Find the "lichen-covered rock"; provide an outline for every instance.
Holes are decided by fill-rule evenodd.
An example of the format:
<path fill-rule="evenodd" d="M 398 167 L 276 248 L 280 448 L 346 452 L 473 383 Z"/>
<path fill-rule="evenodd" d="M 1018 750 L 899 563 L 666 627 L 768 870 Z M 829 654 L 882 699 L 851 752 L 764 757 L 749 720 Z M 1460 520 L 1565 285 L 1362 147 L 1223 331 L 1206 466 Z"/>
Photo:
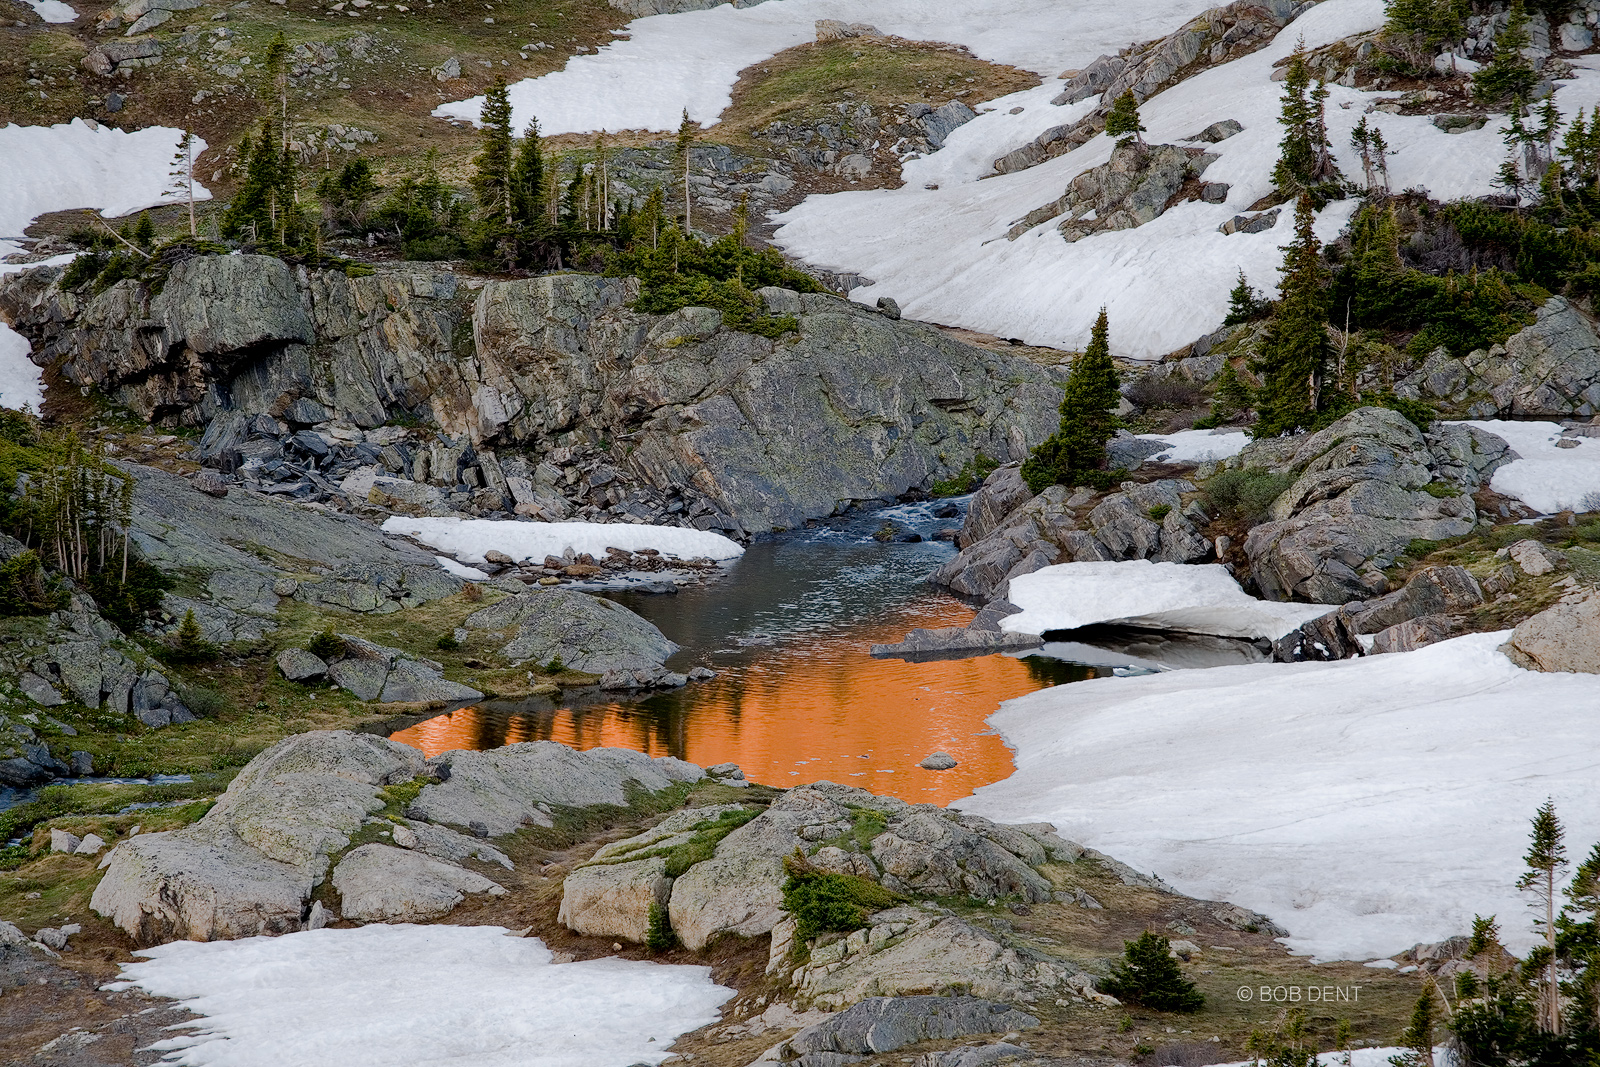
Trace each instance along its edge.
<path fill-rule="evenodd" d="M 697 782 L 705 775 L 699 767 L 671 757 L 651 757 L 630 749 L 598 748 L 580 752 L 554 742 L 522 742 L 486 752 L 452 751 L 435 758 L 428 766 L 443 781 L 425 786 L 408 811 L 433 822 L 465 827 L 479 823 L 493 836 L 512 832 L 527 823 L 543 826 L 553 825 L 549 810 L 597 805 L 628 806 L 633 787 L 655 794 L 678 783 Z"/>
<path fill-rule="evenodd" d="M 1255 584 L 1268 599 L 1302 599 L 1317 603 L 1342 603 L 1367 597 L 1373 591 L 1362 573 L 1390 565 L 1412 540 L 1441 540 L 1471 532 L 1477 520 L 1471 492 L 1513 453 L 1499 437 L 1468 427 L 1468 436 L 1437 437 L 1432 442 L 1399 413 L 1385 409 L 1361 408 L 1314 435 L 1249 445 L 1236 461 L 1241 466 L 1263 466 L 1295 476 L 1295 481 L 1271 506 L 1272 519 L 1251 529 L 1244 546 Z"/>
<path fill-rule="evenodd" d="M 300 927 L 305 899 L 326 872 L 330 856 L 346 846 L 367 815 L 383 806 L 378 789 L 423 773 L 421 752 L 377 736 L 320 730 L 283 739 L 250 762 L 202 819 L 180 830 L 137 835 L 122 842 L 110 853 L 107 871 L 91 897 L 91 906 L 144 945 L 172 939 L 208 940 L 284 932 Z"/>
<path fill-rule="evenodd" d="M 1560 603 L 1519 624 L 1502 650 L 1515 662 L 1528 669 L 1550 672 L 1570 672 L 1600 674 L 1600 596 L 1592 594 L 1571 603 Z"/>
<path fill-rule="evenodd" d="M 565 878 L 558 922 L 579 933 L 594 936 L 616 937 L 639 943 L 644 942 L 649 934 L 651 907 L 665 910 L 673 881 L 665 873 L 666 861 L 663 856 L 626 862 L 590 864 L 578 868 Z"/>
<path fill-rule="evenodd" d="M 345 918 L 360 921 L 391 922 L 415 922 L 444 916 L 472 892 L 503 896 L 507 890 L 482 875 L 420 853 L 382 844 L 367 844 L 350 851 L 333 870 L 332 885 L 341 897 L 340 910 Z"/>
<path fill-rule="evenodd" d="M 1513 335 L 1505 344 L 1474 351 L 1458 359 L 1442 348 L 1430 354 L 1420 367 L 1394 385 L 1397 394 L 1429 401 L 1473 418 L 1501 416 L 1551 418 L 1588 417 L 1600 411 L 1600 334 L 1593 319 L 1564 297 L 1554 296 L 1538 309 L 1535 322 Z"/>
<path fill-rule="evenodd" d="M 462 625 L 470 631 L 487 631 L 506 640 L 501 653 L 511 662 L 545 665 L 558 658 L 567 669 L 602 675 L 612 671 L 664 672 L 664 661 L 679 650 L 677 645 L 666 638 L 656 626 L 616 602 L 570 590 L 554 588 L 508 597 L 469 615 Z"/>
<path fill-rule="evenodd" d="M 291 648 L 279 652 L 276 658 L 276 663 L 280 671 L 287 680 L 298 682 L 310 682 L 319 680 L 327 675 L 328 664 L 315 655 L 304 649 Z"/>
<path fill-rule="evenodd" d="M 958 1038 L 975 1034 L 1008 1032 L 1036 1028 L 1040 1020 L 1007 1004 L 984 1000 L 977 997 L 910 996 L 873 996 L 819 1023 L 805 1027 L 774 1050 L 780 1062 L 798 1061 L 801 1065 L 842 1063 L 872 1054 L 892 1052 L 922 1041 Z"/>
<path fill-rule="evenodd" d="M 1185 182 L 1198 178 L 1217 157 L 1199 149 L 1168 145 L 1147 146 L 1130 141 L 1115 147 L 1108 162 L 1076 175 L 1061 198 L 1031 212 L 1008 231 L 1008 239 L 1015 240 L 1042 222 L 1061 216 L 1057 229 L 1068 243 L 1102 232 L 1131 229 L 1148 223 L 1162 215 Z"/>

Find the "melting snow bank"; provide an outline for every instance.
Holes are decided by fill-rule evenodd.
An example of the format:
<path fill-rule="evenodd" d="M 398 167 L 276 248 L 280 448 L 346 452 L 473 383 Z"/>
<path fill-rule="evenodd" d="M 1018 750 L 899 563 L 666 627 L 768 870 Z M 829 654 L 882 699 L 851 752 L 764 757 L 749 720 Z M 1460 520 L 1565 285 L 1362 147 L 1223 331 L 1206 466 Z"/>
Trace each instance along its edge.
<path fill-rule="evenodd" d="M 1244 592 L 1222 564 L 1192 565 L 1138 560 L 1122 562 L 1078 562 L 1054 565 L 1011 579 L 1008 599 L 1023 611 L 1003 619 L 999 625 L 1006 632 L 1036 634 L 1095 625 L 1115 625 L 1249 639 L 1278 639 L 1308 621 L 1334 610 L 1335 606 L 1295 604 L 1257 600 Z"/>
<path fill-rule="evenodd" d="M 815 20 L 866 21 L 890 35 L 966 45 L 981 59 L 1023 67 L 1051 79 L 1064 67 L 1084 66 L 1102 52 L 1115 52 L 1130 41 L 1159 37 L 1210 6 L 1206 0 L 1147 0 L 1136 6 L 1112 2 L 1063 4 L 1055 0 L 978 0 L 962 4 L 921 0 L 773 0 L 747 8 L 723 5 L 706 10 L 639 18 L 628 25 L 625 38 L 589 55 L 573 56 L 562 71 L 512 84 L 509 93 L 517 129 L 536 115 L 544 135 L 626 129 L 676 130 L 683 108 L 702 126 L 711 126 L 731 101 L 731 90 L 743 69 L 787 49 L 816 40 Z M 483 102 L 482 96 L 441 105 L 434 115 L 477 121 Z M 1056 83 L 1048 95 L 1061 92 Z"/>
<path fill-rule="evenodd" d="M 40 369 L 30 361 L 31 346 L 28 340 L 4 324 L 0 324 L 0 407 L 15 409 L 29 407 L 37 411 L 42 404 L 44 388 Z"/>
<path fill-rule="evenodd" d="M 612 958 L 558 965 L 540 940 L 508 936 L 501 927 L 373 925 L 355 929 L 334 929 L 206 943 L 181 941 L 136 953 L 150 958 L 123 966 L 124 981 L 108 988 L 138 987 L 154 995 L 177 998 L 201 1017 L 197 1033 L 159 1042 L 154 1049 L 179 1051 L 167 1061 L 199 1067 L 278 1067 L 283 1064 L 338 1063 L 346 1067 L 404 1067 L 469 1063 L 476 1067 L 619 1067 L 662 1063 L 677 1036 L 715 1021 L 733 991 L 712 984 L 709 967 L 659 965 Z"/>
<path fill-rule="evenodd" d="M 609 546 L 634 552 L 649 548 L 682 559 L 701 557 L 722 561 L 738 557 L 745 550 L 732 540 L 719 534 L 677 527 L 621 523 L 545 522 L 444 517 L 418 518 L 394 516 L 383 522 L 382 531 L 409 536 L 467 562 L 484 562 L 486 551 L 497 550 L 518 561 L 561 555 L 568 549 L 602 558 Z"/>
<path fill-rule="evenodd" d="M 1320 1054 L 1314 1061 L 1317 1067 L 1347 1067 L 1377 1067 L 1389 1067 L 1391 1058 L 1408 1054 L 1411 1050 L 1401 1047 L 1358 1048 L 1348 1052 L 1329 1052 Z M 1433 1050 L 1435 1064 L 1439 1067 L 1457 1067 L 1458 1062 L 1453 1052 L 1443 1047 L 1436 1046 Z M 1256 1067 L 1262 1062 L 1258 1059 L 1211 1065 L 1211 1067 Z"/>
<path fill-rule="evenodd" d="M 1560 423 L 1540 421 L 1477 420 L 1464 423 L 1495 434 L 1505 440 L 1521 457 L 1495 471 L 1489 487 L 1495 492 L 1518 499 L 1542 514 L 1550 514 L 1566 510 L 1583 511 L 1600 510 L 1600 438 L 1568 437 L 1566 447 L 1558 447 L 1563 427 Z"/>
<path fill-rule="evenodd" d="M 1593 789 L 1594 753 L 1600 749 L 1600 691 L 1593 676 L 1524 672 L 1496 651 L 1508 633 L 1468 635 L 1412 652 L 1330 663 L 1263 664 L 1080 682 L 1009 700 L 989 719 L 1015 751 L 1016 773 L 953 806 L 1003 822 L 1051 821 L 1061 834 L 1159 875 L 1188 895 L 1231 901 L 1264 913 L 1291 931 L 1288 947 L 1326 959 L 1368 959 L 1469 931 L 1473 914 L 1498 914 L 1513 948 L 1531 945 L 1516 884 L 1530 816 L 1546 797 L 1553 798 L 1578 849 L 1600 837 L 1600 794 Z"/>

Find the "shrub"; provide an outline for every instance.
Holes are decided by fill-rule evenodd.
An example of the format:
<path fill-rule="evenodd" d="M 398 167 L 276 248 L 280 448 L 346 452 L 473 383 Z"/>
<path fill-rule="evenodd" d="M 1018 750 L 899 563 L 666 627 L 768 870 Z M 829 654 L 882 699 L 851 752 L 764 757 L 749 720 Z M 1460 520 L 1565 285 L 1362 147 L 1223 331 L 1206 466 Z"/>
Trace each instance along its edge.
<path fill-rule="evenodd" d="M 1125 390 L 1124 394 L 1131 403 L 1142 409 L 1185 409 L 1197 406 L 1203 402 L 1203 387 L 1182 377 L 1153 378 L 1147 375 L 1138 379 Z"/>
<path fill-rule="evenodd" d="M 1462 493 L 1461 489 L 1455 484 L 1444 481 L 1433 481 L 1424 486 L 1423 490 L 1433 497 L 1441 499 L 1459 497 Z"/>
<path fill-rule="evenodd" d="M 461 647 L 459 641 L 452 635 L 440 636 L 436 642 L 436 649 L 444 651 L 457 651 Z"/>
<path fill-rule="evenodd" d="M 1263 468 L 1226 469 L 1205 482 L 1203 493 L 1210 510 L 1217 514 L 1253 525 L 1264 520 L 1274 500 L 1293 484 L 1292 476 L 1274 473 Z"/>
<path fill-rule="evenodd" d="M 999 466 L 998 462 L 979 451 L 973 460 L 963 465 L 960 471 L 947 480 L 934 481 L 930 493 L 937 498 L 957 496 L 972 492 L 981 486 L 984 480 Z"/>
<path fill-rule="evenodd" d="M 464 583 L 461 589 L 461 594 L 466 601 L 474 603 L 481 601 L 483 595 L 481 587 L 476 583 L 468 581 Z"/>
<path fill-rule="evenodd" d="M 119 567 L 111 565 L 86 577 L 84 584 L 105 618 L 126 633 L 132 633 L 149 613 L 160 608 L 165 592 L 175 587 L 173 581 L 157 568 L 144 560 L 129 560 L 125 581 Z"/>
<path fill-rule="evenodd" d="M 1169 939 L 1147 930 L 1134 942 L 1125 942 L 1124 960 L 1112 966 L 1111 977 L 1099 983 L 1102 990 L 1121 1000 L 1157 1011 L 1198 1012 L 1204 1005 L 1204 997 L 1183 974 L 1177 962 L 1172 956 Z"/>
<path fill-rule="evenodd" d="M 782 889 L 784 909 L 796 918 L 796 937 L 799 942 L 808 941 L 824 931 L 851 931 L 865 927 L 871 913 L 896 905 L 902 898 L 877 884 L 864 878 L 817 871 L 809 865 L 797 849 L 794 855 L 785 860 L 785 869 L 789 876 Z"/>
<path fill-rule="evenodd" d="M 202 719 L 212 719 L 220 717 L 232 709 L 232 705 L 228 698 L 220 691 L 209 687 L 191 686 L 181 690 L 179 694 L 180 698 L 193 714 Z M 247 762 L 249 757 L 237 762 Z"/>
<path fill-rule="evenodd" d="M 548 663 L 545 668 L 545 672 L 549 674 L 559 674 L 565 671 L 566 667 L 562 658 L 560 655 L 555 655 Z"/>
<path fill-rule="evenodd" d="M 1171 505 L 1161 504 L 1153 506 L 1149 509 L 1148 514 L 1151 521 L 1159 523 L 1171 512 Z"/>
<path fill-rule="evenodd" d="M 37 553 L 29 549 L 0 564 L 0 617 L 47 614 L 66 606 L 68 599 L 66 591 L 57 587 L 47 576 Z"/>
<path fill-rule="evenodd" d="M 346 642 L 334 632 L 331 623 L 312 638 L 307 645 L 307 650 L 325 661 L 335 660 L 344 656 L 347 650 Z"/>

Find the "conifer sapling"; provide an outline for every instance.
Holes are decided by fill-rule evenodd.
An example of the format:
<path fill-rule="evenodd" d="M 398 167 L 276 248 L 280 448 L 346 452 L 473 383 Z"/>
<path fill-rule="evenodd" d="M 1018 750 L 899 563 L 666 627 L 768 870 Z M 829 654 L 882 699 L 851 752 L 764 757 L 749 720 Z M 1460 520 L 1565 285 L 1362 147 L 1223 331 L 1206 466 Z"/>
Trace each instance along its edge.
<path fill-rule="evenodd" d="M 1527 869 L 1517 884 L 1518 888 L 1531 894 L 1536 915 L 1535 926 L 1544 936 L 1548 953 L 1539 1010 L 1541 1027 L 1554 1034 L 1560 1030 L 1559 996 L 1557 981 L 1556 939 L 1557 929 L 1555 910 L 1558 883 L 1567 865 L 1563 828 L 1556 814 L 1553 801 L 1547 800 L 1537 811 L 1531 826 L 1529 851 L 1524 857 Z"/>
<path fill-rule="evenodd" d="M 1108 136 L 1120 138 L 1119 145 L 1126 145 L 1131 140 L 1144 147 L 1142 135 L 1146 128 L 1142 125 L 1134 93 L 1130 88 L 1117 97 L 1105 121 L 1105 131 Z"/>
<path fill-rule="evenodd" d="M 1109 476 L 1104 470 L 1107 460 L 1106 445 L 1121 424 L 1115 413 L 1120 402 L 1119 375 L 1109 350 L 1107 315 L 1103 307 L 1092 330 L 1090 345 L 1075 359 L 1064 389 L 1060 426 L 1050 438 L 1034 449 L 1021 468 L 1022 477 L 1036 493 L 1051 485 L 1109 484 Z"/>
<path fill-rule="evenodd" d="M 1125 942 L 1124 959 L 1112 966 L 1110 977 L 1100 983 L 1102 990 L 1121 1000 L 1157 1011 L 1194 1012 L 1204 1007 L 1205 999 L 1192 982 L 1186 978 L 1172 952 L 1169 939 L 1146 930 L 1136 941 Z"/>

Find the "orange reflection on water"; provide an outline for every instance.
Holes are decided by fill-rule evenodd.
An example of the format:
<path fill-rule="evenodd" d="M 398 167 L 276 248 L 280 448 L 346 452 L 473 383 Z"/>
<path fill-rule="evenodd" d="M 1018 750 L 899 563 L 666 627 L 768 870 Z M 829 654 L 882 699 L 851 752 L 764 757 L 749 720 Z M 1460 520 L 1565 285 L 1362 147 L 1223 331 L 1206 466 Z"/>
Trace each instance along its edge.
<path fill-rule="evenodd" d="M 872 641 L 896 640 L 907 631 L 901 618 L 850 633 L 811 638 L 749 655 L 747 662 L 726 666 L 716 679 L 636 701 L 567 706 L 474 706 L 439 716 L 390 735 L 430 756 L 454 749 L 485 749 L 519 741 L 554 740 L 582 749 L 609 745 L 682 758 L 703 766 L 733 761 L 753 780 L 781 787 L 826 779 L 917 802 L 947 803 L 1012 773 L 1010 750 L 983 723 L 1002 701 L 1052 684 L 1093 676 L 1093 669 L 1033 658 L 1023 660 L 997 655 L 920 663 L 872 659 L 865 650 Z M 959 761 L 955 769 L 933 773 L 915 765 L 929 754 L 942 749 Z M 912 625 L 952 625 L 965 620 L 924 617 Z M 951 614 L 971 612 L 953 604 Z"/>

